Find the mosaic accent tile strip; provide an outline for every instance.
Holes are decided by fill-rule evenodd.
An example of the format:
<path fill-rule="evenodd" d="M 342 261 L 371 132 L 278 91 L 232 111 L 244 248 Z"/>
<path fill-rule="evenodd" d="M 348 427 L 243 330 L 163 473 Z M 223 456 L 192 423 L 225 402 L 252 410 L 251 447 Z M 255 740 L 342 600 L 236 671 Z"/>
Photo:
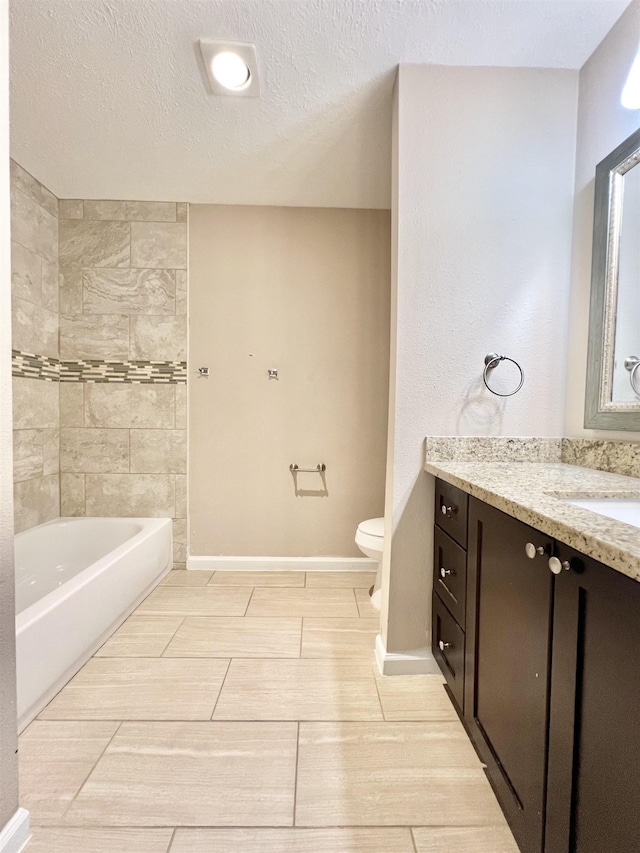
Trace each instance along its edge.
<path fill-rule="evenodd" d="M 183 361 L 162 361 L 140 360 L 112 361 L 83 359 L 75 360 L 62 360 L 14 350 L 12 360 L 12 374 L 16 376 L 58 382 L 150 384 L 187 384 L 187 364 Z"/>

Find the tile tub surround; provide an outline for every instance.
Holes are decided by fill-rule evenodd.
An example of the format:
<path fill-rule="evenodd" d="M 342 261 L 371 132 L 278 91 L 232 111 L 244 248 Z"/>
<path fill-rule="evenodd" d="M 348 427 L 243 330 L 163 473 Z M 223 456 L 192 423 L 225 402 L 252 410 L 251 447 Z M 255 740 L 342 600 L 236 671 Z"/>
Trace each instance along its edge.
<path fill-rule="evenodd" d="M 174 560 L 177 567 L 186 564 L 186 479 L 187 205 L 163 202 L 72 200 L 60 200 L 60 465 L 61 511 L 68 515 L 135 516 L 171 516 L 174 520 Z"/>
<path fill-rule="evenodd" d="M 58 199 L 44 186 L 15 162 L 11 160 L 11 270 L 13 373 L 14 431 L 14 525 L 17 533 L 60 515 L 58 462 L 59 406 L 57 384 L 59 348 L 58 339 L 59 320 L 58 267 Z"/>
<path fill-rule="evenodd" d="M 437 675 L 382 678 L 374 668 L 373 643 L 379 620 L 354 616 L 299 616 L 299 604 L 286 590 L 305 590 L 324 604 L 327 591 L 354 599 L 374 577 L 354 576 L 351 589 L 341 573 L 331 573 L 337 586 L 318 585 L 315 573 L 288 572 L 272 578 L 273 573 L 171 572 L 160 585 L 166 600 L 146 602 L 129 618 L 21 736 L 22 798 L 32 817 L 34 851 L 69 853 L 168 853 L 228 853 L 239 849 L 248 853 L 452 853 L 518 853 L 485 775 Z M 280 598 L 282 617 L 250 616 L 246 605 L 264 587 Z M 208 592 L 217 605 L 210 616 L 200 615 Z"/>
<path fill-rule="evenodd" d="M 431 456 L 428 438 L 425 465 L 425 470 L 493 506 L 636 580 L 640 580 L 640 531 L 634 527 L 563 502 L 559 497 L 617 496 L 640 499 L 640 479 L 558 462 L 504 462 L 493 460 L 445 460 Z"/>

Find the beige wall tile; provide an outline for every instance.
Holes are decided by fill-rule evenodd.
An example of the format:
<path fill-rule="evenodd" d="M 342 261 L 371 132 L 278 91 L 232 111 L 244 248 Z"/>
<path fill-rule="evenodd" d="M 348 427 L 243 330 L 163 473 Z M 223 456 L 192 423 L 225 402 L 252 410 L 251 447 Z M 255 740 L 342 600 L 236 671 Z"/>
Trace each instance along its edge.
<path fill-rule="evenodd" d="M 235 851 L 246 853 L 315 853 L 415 853 L 409 828 L 384 828 L 380 827 L 366 828 L 346 827 L 317 829 L 292 827 L 281 829 L 266 828 L 194 829 L 177 829 L 170 853 L 229 853 Z M 453 848 L 449 848 L 446 853 L 460 853 Z"/>
<path fill-rule="evenodd" d="M 176 497 L 176 517 L 187 517 L 187 475 L 176 475 L 175 479 Z"/>
<path fill-rule="evenodd" d="M 173 558 L 175 562 L 185 563 L 187 558 L 187 527 L 186 518 L 174 518 L 172 527 L 173 533 Z"/>
<path fill-rule="evenodd" d="M 208 825 L 257 825 L 290 826 L 293 820 L 297 726 L 291 723 L 215 723 L 158 722 L 154 723 L 123 723 L 112 743 L 100 760 L 65 817 L 66 824 L 127 826 Z"/>
<path fill-rule="evenodd" d="M 21 805 L 30 811 L 31 820 L 34 824 L 59 820 L 87 777 L 92 768 L 118 728 L 118 722 L 52 722 L 35 720 L 20 737 L 20 753 Z"/>
<path fill-rule="evenodd" d="M 444 680 L 438 675 L 424 675 L 384 677 L 376 674 L 377 685 L 385 719 L 393 721 L 412 720 L 421 721 L 457 721 L 457 714 L 444 688 Z"/>
<path fill-rule="evenodd" d="M 172 202 L 118 201 L 107 200 L 84 200 L 84 219 L 172 222 L 176 222 L 176 204 Z"/>
<path fill-rule="evenodd" d="M 132 657 L 136 658 L 153 657 L 160 657 L 184 619 L 182 616 L 149 616 L 139 615 L 130 617 L 96 653 L 96 657 Z M 187 574 L 185 571 L 179 574 Z"/>
<path fill-rule="evenodd" d="M 364 619 L 358 618 L 346 619 L 328 618 L 304 618 L 301 657 L 306 658 L 342 659 L 346 658 L 373 661 L 375 638 L 380 629 L 380 619 Z"/>
<path fill-rule="evenodd" d="M 42 260 L 39 255 L 15 242 L 11 243 L 11 292 L 13 297 L 28 300 L 37 304 L 42 304 Z"/>
<path fill-rule="evenodd" d="M 167 853 L 174 829 L 101 829 L 46 827 L 35 826 L 29 846 L 29 853 Z"/>
<path fill-rule="evenodd" d="M 12 187 L 11 194 L 11 221 L 12 239 L 49 261 L 56 262 L 58 253 L 58 219 L 26 195 L 19 189 Z"/>
<path fill-rule="evenodd" d="M 164 657 L 189 658 L 193 657 L 230 658 L 297 658 L 299 654 L 302 619 L 280 619 L 237 617 L 187 617 L 180 627 L 164 652 Z M 189 571 L 174 574 L 192 575 L 196 572 Z"/>
<path fill-rule="evenodd" d="M 82 269 L 79 267 L 61 266 L 59 270 L 59 309 L 61 313 L 68 314 L 78 314 L 82 313 Z"/>
<path fill-rule="evenodd" d="M 43 451 L 43 475 L 58 474 L 60 466 L 59 463 L 60 437 L 59 429 L 46 429 L 42 431 Z"/>
<path fill-rule="evenodd" d="M 175 275 L 172 270 L 158 269 L 85 269 L 83 273 L 83 304 L 85 313 L 105 314 L 114 313 L 147 314 L 175 314 Z"/>
<path fill-rule="evenodd" d="M 128 267 L 130 258 L 130 227 L 128 222 L 96 221 L 61 219 L 60 224 L 59 249 L 61 265 L 112 267 Z"/>
<path fill-rule="evenodd" d="M 13 421 L 15 429 L 46 428 L 57 428 L 59 424 L 59 383 L 22 377 L 13 377 Z"/>
<path fill-rule="evenodd" d="M 61 508 L 59 513 L 64 517 L 72 517 L 85 516 L 85 478 L 84 474 L 69 474 L 61 473 L 60 478 Z"/>
<path fill-rule="evenodd" d="M 413 830 L 417 853 L 479 853 L 519 853 L 519 850 L 508 827 L 504 822 L 502 826 L 488 827 L 477 826 L 469 827 L 421 827 Z"/>
<path fill-rule="evenodd" d="M 117 384 L 114 383 L 96 384 L 87 383 L 85 389 L 85 425 L 97 427 L 126 428 L 158 428 L 167 429 L 175 427 L 175 386 L 169 385 Z"/>
<path fill-rule="evenodd" d="M 61 219 L 82 219 L 84 214 L 83 202 L 82 200 L 68 199 L 59 199 L 59 215 Z"/>
<path fill-rule="evenodd" d="M 144 613 L 162 615 L 168 614 L 198 616 L 244 616 L 252 592 L 250 588 L 232 587 L 193 587 L 159 586 L 143 601 L 136 612 L 136 615 Z"/>
<path fill-rule="evenodd" d="M 345 617 L 355 617 L 359 615 L 352 590 L 347 589 L 273 588 L 255 588 L 247 616 L 286 616 L 317 617 L 322 616 Z"/>
<path fill-rule="evenodd" d="M 58 347 L 58 317 L 55 312 L 31 302 L 17 298 L 12 298 L 12 348 L 29 353 L 57 357 L 59 352 Z"/>
<path fill-rule="evenodd" d="M 43 259 L 42 264 L 42 306 L 56 313 L 59 309 L 59 278 L 57 261 L 53 262 Z"/>
<path fill-rule="evenodd" d="M 305 573 L 293 571 L 215 571 L 210 583 L 220 585 L 263 587 L 304 587 Z"/>
<path fill-rule="evenodd" d="M 63 427 L 79 427 L 83 426 L 84 420 L 84 391 L 85 383 L 73 382 L 61 382 L 59 386 L 60 424 Z"/>
<path fill-rule="evenodd" d="M 120 361 L 128 359 L 129 341 L 129 317 L 125 315 L 108 314 L 104 315 L 71 315 L 61 314 L 60 319 L 60 354 L 62 359 L 75 359 L 82 358 Z"/>
<path fill-rule="evenodd" d="M 129 430 L 122 429 L 62 428 L 60 434 L 60 471 L 67 473 L 123 473 L 129 471 Z"/>
<path fill-rule="evenodd" d="M 186 474 L 186 445 L 187 437 L 186 430 L 136 430 L 131 430 L 131 471 L 143 473 L 173 473 Z"/>
<path fill-rule="evenodd" d="M 177 315 L 187 315 L 188 295 L 188 272 L 185 270 L 175 270 L 176 281 L 175 310 Z"/>
<path fill-rule="evenodd" d="M 179 429 L 187 429 L 187 383 L 181 383 L 174 386 L 175 390 L 175 427 Z"/>
<path fill-rule="evenodd" d="M 186 269 L 187 263 L 187 241 L 186 224 L 180 223 L 131 222 L 131 266 L 138 268 L 153 268 Z"/>
<path fill-rule="evenodd" d="M 41 713 L 39 719 L 59 720 L 64 719 L 82 720 L 89 719 L 141 720 L 210 720 L 228 665 L 228 660 L 172 660 L 161 658 L 129 659 L 121 658 L 93 658 L 82 668 Z"/>
<path fill-rule="evenodd" d="M 173 476 L 160 474 L 107 474 L 87 473 L 85 478 L 86 498 L 86 512 L 88 516 L 123 517 L 173 517 L 175 506 L 175 490 Z"/>
<path fill-rule="evenodd" d="M 187 341 L 186 316 L 153 317 L 147 316 L 131 316 L 130 358 L 135 359 L 168 360 L 185 361 L 187 356 Z"/>
<path fill-rule="evenodd" d="M 177 203 L 176 218 L 178 222 L 188 222 L 188 203 Z"/>
<path fill-rule="evenodd" d="M 368 589 L 375 583 L 376 571 L 357 571 L 337 572 L 329 571 L 327 572 L 306 572 L 306 586 L 311 587 L 357 588 L 364 589 Z"/>
<path fill-rule="evenodd" d="M 20 190 L 34 202 L 45 209 L 48 213 L 55 217 L 58 217 L 58 201 L 57 197 L 35 178 L 16 162 L 10 159 L 10 179 L 12 185 Z"/>
<path fill-rule="evenodd" d="M 314 723 L 300 722 L 296 823 L 302 826 L 369 825 L 373 824 L 474 826 L 501 824 L 502 814 L 472 746 L 460 723 Z"/>
<path fill-rule="evenodd" d="M 43 434 L 41 430 L 13 430 L 13 476 L 14 482 L 19 482 L 37 477 L 43 477 Z"/>
<path fill-rule="evenodd" d="M 17 533 L 58 517 L 60 513 L 60 501 L 59 478 L 58 474 L 55 474 L 15 483 L 14 488 L 14 520 L 15 532 Z"/>

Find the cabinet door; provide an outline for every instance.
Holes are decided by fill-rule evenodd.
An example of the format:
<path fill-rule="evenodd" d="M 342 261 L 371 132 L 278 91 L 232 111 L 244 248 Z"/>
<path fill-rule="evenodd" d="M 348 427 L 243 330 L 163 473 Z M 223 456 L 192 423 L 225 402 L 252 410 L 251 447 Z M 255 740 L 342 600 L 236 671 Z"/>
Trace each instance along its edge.
<path fill-rule="evenodd" d="M 548 565 L 553 540 L 513 518 L 472 498 L 469 508 L 469 542 L 465 694 L 465 717 L 476 746 L 487 766 L 487 772 L 522 853 L 540 853 L 543 847 L 544 808 L 545 804 L 548 707 L 548 687 L 553 578 Z M 529 558 L 524 550 L 528 542 L 542 549 L 542 553 Z"/>
<path fill-rule="evenodd" d="M 571 569 L 560 574 L 556 579 L 552 667 L 546 853 L 638 853 L 640 841 L 640 583 L 621 574 L 564 546 L 558 546 L 558 558 L 571 564 Z"/>

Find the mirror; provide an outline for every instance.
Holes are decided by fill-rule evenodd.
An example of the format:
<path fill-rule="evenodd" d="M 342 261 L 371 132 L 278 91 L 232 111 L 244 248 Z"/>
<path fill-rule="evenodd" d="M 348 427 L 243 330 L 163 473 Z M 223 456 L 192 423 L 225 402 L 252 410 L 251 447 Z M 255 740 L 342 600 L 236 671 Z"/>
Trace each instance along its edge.
<path fill-rule="evenodd" d="M 596 167 L 592 273 L 586 396 L 584 426 L 597 429 L 640 430 L 640 130 L 617 148 Z"/>

